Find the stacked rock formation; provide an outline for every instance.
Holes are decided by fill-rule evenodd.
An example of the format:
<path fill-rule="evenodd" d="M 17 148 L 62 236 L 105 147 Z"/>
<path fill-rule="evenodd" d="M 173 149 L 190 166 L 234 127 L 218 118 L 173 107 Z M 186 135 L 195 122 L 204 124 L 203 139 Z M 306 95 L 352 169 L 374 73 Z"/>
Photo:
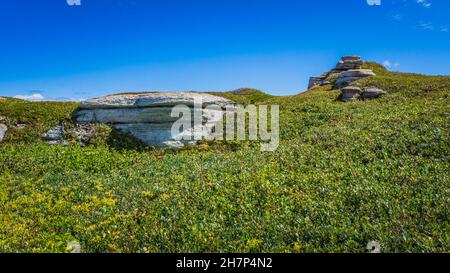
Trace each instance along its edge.
<path fill-rule="evenodd" d="M 184 130 L 178 135 L 172 135 L 172 125 L 181 117 L 172 117 L 171 113 L 174 106 L 183 105 L 189 108 L 193 117 L 195 111 L 201 111 L 202 124 L 192 126 L 207 126 L 211 127 L 216 123 L 222 119 L 222 109 L 235 107 L 237 105 L 233 101 L 220 97 L 207 94 L 183 92 L 175 93 L 152 93 L 122 94 L 103 97 L 83 101 L 73 117 L 75 122 L 83 124 L 94 123 L 104 123 L 131 135 L 149 145 L 157 147 L 180 147 L 185 145 L 194 143 L 196 141 L 189 141 L 179 140 L 180 136 L 187 134 L 194 139 L 195 134 L 202 130 Z M 215 105 L 221 110 L 207 110 L 202 108 L 211 105 Z M 198 101 L 202 102 L 201 109 L 193 108 Z"/>
<path fill-rule="evenodd" d="M 339 89 L 343 87 L 347 86 L 356 81 L 363 78 L 376 75 L 372 70 L 362 69 L 363 63 L 360 56 L 343 56 L 338 64 L 331 70 L 326 72 L 318 77 L 311 77 L 309 83 L 308 89 L 311 89 L 317 86 L 321 86 L 329 84 L 334 84 L 334 89 Z"/>

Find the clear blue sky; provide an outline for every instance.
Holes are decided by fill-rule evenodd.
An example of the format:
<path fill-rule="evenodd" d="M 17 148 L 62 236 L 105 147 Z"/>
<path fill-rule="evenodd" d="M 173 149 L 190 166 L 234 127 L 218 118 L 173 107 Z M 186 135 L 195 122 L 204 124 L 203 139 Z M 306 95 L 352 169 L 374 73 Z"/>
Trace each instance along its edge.
<path fill-rule="evenodd" d="M 240 87 L 254 87 L 275 95 L 295 94 L 305 90 L 309 76 L 317 75 L 334 66 L 342 54 L 361 54 L 365 59 L 388 63 L 393 70 L 433 74 L 450 74 L 450 0 L 381 0 L 381 6 L 369 6 L 366 0 L 347 0 L 343 1 L 321 0 L 118 0 L 81 0 L 81 6 L 68 6 L 65 0 L 8 0 L 0 3 L 0 95 L 9 96 L 39 94 L 47 99 L 64 98 L 86 98 L 125 91 L 224 91 Z"/>

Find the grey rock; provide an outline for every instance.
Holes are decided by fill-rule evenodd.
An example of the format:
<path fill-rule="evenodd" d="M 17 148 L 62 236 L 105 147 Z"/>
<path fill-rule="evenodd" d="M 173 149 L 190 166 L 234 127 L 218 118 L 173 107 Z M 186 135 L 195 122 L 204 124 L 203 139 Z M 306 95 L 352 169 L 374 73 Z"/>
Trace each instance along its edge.
<path fill-rule="evenodd" d="M 63 139 L 64 135 L 64 130 L 63 126 L 56 126 L 52 128 L 46 133 L 42 136 L 43 139 L 49 141 L 57 141 Z"/>
<path fill-rule="evenodd" d="M 341 77 L 343 78 L 348 77 L 357 77 L 362 78 L 376 75 L 372 70 L 366 69 L 357 69 L 353 70 L 349 70 L 341 73 L 340 76 Z"/>
<path fill-rule="evenodd" d="M 3 140 L 8 129 L 6 125 L 2 124 L 0 124 L 0 142 L 3 141 Z"/>
<path fill-rule="evenodd" d="M 356 69 L 354 70 L 350 70 L 342 72 L 337 80 L 335 84 L 335 89 L 341 88 L 349 85 L 354 82 L 367 77 L 376 75 L 372 70 L 364 69 Z"/>
<path fill-rule="evenodd" d="M 182 93 L 152 93 L 130 94 L 115 95 L 98 98 L 85 101 L 80 104 L 80 108 L 74 113 L 73 118 L 80 128 L 99 123 L 107 124 L 125 133 L 129 133 L 146 144 L 157 147 L 170 147 L 179 148 L 187 144 L 194 144 L 199 137 L 199 133 L 212 127 L 223 118 L 223 109 L 231 109 L 236 112 L 238 105 L 234 102 L 220 97 L 207 94 L 188 92 Z M 190 128 L 178 133 L 172 134 L 172 128 L 174 124 L 180 117 L 172 117 L 173 106 L 180 105 L 186 106 L 191 115 L 190 121 L 192 125 L 194 121 L 194 116 L 200 116 L 199 124 L 194 124 L 198 130 Z M 91 134 L 84 129 L 80 134 L 83 139 L 83 135 Z M 192 138 L 189 140 L 178 140 L 184 136 Z M 216 109 L 208 109 L 212 105 L 216 105 Z"/>
<path fill-rule="evenodd" d="M 76 122 L 81 123 L 108 123 L 112 124 L 129 123 L 145 123 L 149 122 L 158 123 L 172 122 L 177 120 L 178 118 L 171 117 L 171 107 L 146 107 L 144 108 L 126 108 L 104 109 L 100 109 L 82 110 L 78 111 L 74 114 L 74 118 Z"/>
<path fill-rule="evenodd" d="M 383 96 L 387 95 L 387 92 L 381 89 L 377 88 L 366 88 L 362 94 L 362 99 L 375 99 L 380 97 Z"/>
<path fill-rule="evenodd" d="M 177 121 L 179 117 L 171 117 L 172 107 L 146 107 L 144 108 L 127 108 L 105 109 L 79 110 L 74 114 L 74 118 L 77 123 L 95 123 L 116 124 L 139 123 L 168 123 Z"/>
<path fill-rule="evenodd" d="M 360 96 L 362 92 L 362 89 L 358 87 L 348 86 L 349 87 L 342 88 L 341 91 L 342 94 L 340 100 L 343 101 L 350 101 L 359 99 Z"/>
<path fill-rule="evenodd" d="M 345 87 L 349 85 L 354 82 L 359 80 L 363 78 L 355 77 L 339 77 L 335 84 L 335 89 L 337 89 Z"/>
<path fill-rule="evenodd" d="M 2 116 L 0 116 L 0 122 L 6 122 L 6 117 Z"/>
<path fill-rule="evenodd" d="M 150 93 L 128 94 L 123 94 L 107 96 L 93 99 L 86 100 L 80 103 L 80 109 L 92 109 L 125 108 L 131 108 L 154 107 L 182 105 L 193 106 L 196 101 L 201 101 L 204 106 L 213 104 L 222 106 L 223 107 L 235 103 L 227 99 L 220 97 L 202 93 L 188 92 L 166 92 L 162 93 Z"/>

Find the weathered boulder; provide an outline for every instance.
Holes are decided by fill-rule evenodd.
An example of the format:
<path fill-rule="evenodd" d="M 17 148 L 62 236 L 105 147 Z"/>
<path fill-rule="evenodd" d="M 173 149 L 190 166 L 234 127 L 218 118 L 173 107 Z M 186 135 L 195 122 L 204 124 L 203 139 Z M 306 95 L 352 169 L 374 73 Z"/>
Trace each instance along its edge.
<path fill-rule="evenodd" d="M 341 96 L 340 100 L 345 102 L 359 99 L 362 92 L 362 89 L 358 87 L 348 86 L 349 87 L 342 88 L 341 91 Z"/>
<path fill-rule="evenodd" d="M 341 73 L 340 76 L 341 77 L 343 78 L 348 77 L 355 77 L 362 78 L 376 75 L 372 70 L 366 69 L 357 69 L 353 70 L 349 70 Z"/>
<path fill-rule="evenodd" d="M 3 140 L 8 129 L 8 127 L 4 124 L 0 124 L 0 142 L 3 141 Z"/>
<path fill-rule="evenodd" d="M 375 99 L 380 97 L 383 96 L 387 95 L 387 92 L 381 89 L 377 88 L 369 87 L 371 88 L 366 88 L 362 94 L 361 98 L 364 99 Z"/>
<path fill-rule="evenodd" d="M 58 141 L 63 139 L 64 137 L 64 127 L 59 125 L 52 128 L 46 133 L 42 135 L 42 139 L 43 139 L 47 141 Z"/>
<path fill-rule="evenodd" d="M 340 73 L 340 75 L 335 84 L 335 88 L 341 88 L 349 85 L 354 82 L 367 77 L 376 75 L 372 70 L 364 69 L 353 69 L 355 70 L 350 70 Z"/>
<path fill-rule="evenodd" d="M 348 86 L 352 83 L 362 78 L 356 77 L 341 77 L 336 81 L 334 89 L 337 89 L 342 88 Z"/>
<path fill-rule="evenodd" d="M 387 92 L 381 89 L 372 87 L 366 88 L 363 89 L 358 87 L 352 86 L 346 86 L 348 87 L 341 88 L 341 95 L 340 100 L 345 102 L 350 101 L 361 99 L 363 100 L 368 99 L 374 99 L 387 95 Z"/>
<path fill-rule="evenodd" d="M 156 147 L 174 147 L 179 148 L 186 144 L 191 144 L 195 143 L 196 136 L 205 129 L 209 128 L 222 119 L 223 115 L 222 110 L 226 108 L 236 109 L 237 105 L 233 101 L 220 97 L 207 94 L 190 92 L 170 93 L 149 93 L 121 94 L 102 97 L 84 101 L 80 105 L 79 109 L 74 113 L 73 118 L 75 122 L 79 124 L 100 123 L 107 124 L 126 133 L 128 133 L 147 144 Z M 173 124 L 181 118 L 171 116 L 173 107 L 178 105 L 183 105 L 190 111 L 193 128 L 187 128 L 177 133 L 172 132 Z M 194 124 L 194 116 L 199 116 L 201 120 L 199 124 Z M 192 137 L 192 140 L 179 140 L 184 136 Z M 216 105 L 216 109 L 205 109 L 206 106 Z"/>

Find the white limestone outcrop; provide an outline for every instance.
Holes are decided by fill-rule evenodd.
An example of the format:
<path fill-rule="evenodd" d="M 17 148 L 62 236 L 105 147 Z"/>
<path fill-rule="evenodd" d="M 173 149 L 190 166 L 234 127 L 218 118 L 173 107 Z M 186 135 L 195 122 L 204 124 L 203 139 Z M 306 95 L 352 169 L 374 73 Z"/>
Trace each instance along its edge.
<path fill-rule="evenodd" d="M 86 124 L 93 123 L 102 123 L 107 124 L 123 132 L 128 133 L 147 144 L 156 147 L 180 147 L 186 144 L 191 144 L 195 143 L 195 136 L 206 127 L 210 128 L 216 123 L 222 119 L 222 110 L 228 107 L 233 109 L 237 106 L 233 101 L 220 97 L 202 93 L 186 92 L 174 93 L 167 92 L 163 93 L 144 93 L 122 94 L 107 96 L 88 100 L 81 102 L 79 109 L 74 113 L 73 118 L 76 123 Z M 194 115 L 199 114 L 201 118 L 201 124 L 193 124 L 191 129 L 183 130 L 174 135 L 172 132 L 172 125 L 181 118 L 171 116 L 173 106 L 182 105 L 189 108 L 191 115 L 191 120 L 194 121 Z M 179 140 L 180 136 L 187 135 L 193 137 L 191 141 Z M 204 109 L 205 107 L 215 105 L 217 109 Z"/>

